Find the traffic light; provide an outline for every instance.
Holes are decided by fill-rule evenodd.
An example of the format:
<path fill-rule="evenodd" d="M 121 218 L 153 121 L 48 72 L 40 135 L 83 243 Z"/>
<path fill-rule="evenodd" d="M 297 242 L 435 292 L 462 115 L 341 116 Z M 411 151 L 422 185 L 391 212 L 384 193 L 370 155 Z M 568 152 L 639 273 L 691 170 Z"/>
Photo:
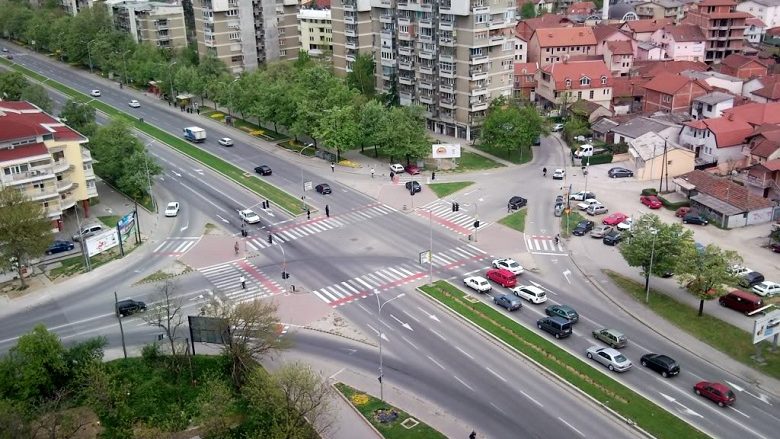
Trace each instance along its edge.
<path fill-rule="evenodd" d="M 459 203 L 456 202 L 455 205 L 455 211 L 459 211 Z"/>
<path fill-rule="evenodd" d="M 452 202 L 452 212 L 455 212 L 456 210 L 456 203 L 454 202 Z"/>
<path fill-rule="evenodd" d="M 480 223 L 479 220 L 476 220 L 474 223 L 474 227 L 475 229 L 479 227 Z"/>
<path fill-rule="evenodd" d="M 290 274 L 285 271 L 283 271 L 282 274 L 282 279 L 288 279 Z"/>
<path fill-rule="evenodd" d="M 267 239 L 268 243 L 271 244 L 273 243 L 273 239 L 272 234 L 269 233 Z"/>

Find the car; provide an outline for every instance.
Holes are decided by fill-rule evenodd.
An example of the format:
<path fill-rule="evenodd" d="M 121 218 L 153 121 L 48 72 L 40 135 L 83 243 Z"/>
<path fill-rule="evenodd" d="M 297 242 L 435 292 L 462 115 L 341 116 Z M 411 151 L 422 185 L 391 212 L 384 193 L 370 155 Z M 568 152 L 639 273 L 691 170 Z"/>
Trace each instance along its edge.
<path fill-rule="evenodd" d="M 463 279 L 464 285 L 478 292 L 483 293 L 491 291 L 492 287 L 490 283 L 484 278 L 480 276 L 474 276 L 468 277 Z"/>
<path fill-rule="evenodd" d="M 518 196 L 514 196 L 509 199 L 507 207 L 508 207 L 508 210 L 516 210 L 524 207 L 527 205 L 527 201 L 525 198 Z"/>
<path fill-rule="evenodd" d="M 683 224 L 708 225 L 708 221 L 702 216 L 698 214 L 694 213 L 687 213 L 682 219 Z"/>
<path fill-rule="evenodd" d="M 640 196 L 640 202 L 646 206 L 651 209 L 660 209 L 663 205 L 659 198 L 654 195 L 649 195 L 647 196 Z"/>
<path fill-rule="evenodd" d="M 595 224 L 593 221 L 584 220 L 579 222 L 575 227 L 571 233 L 577 236 L 583 236 L 591 230 L 592 230 Z"/>
<path fill-rule="evenodd" d="M 522 306 L 521 300 L 517 297 L 507 294 L 502 294 L 493 298 L 494 303 L 499 306 L 503 307 L 510 311 L 521 310 Z"/>
<path fill-rule="evenodd" d="M 736 264 L 728 268 L 727 270 L 729 274 L 740 277 L 745 275 L 754 271 L 752 269 Z"/>
<path fill-rule="evenodd" d="M 572 322 L 567 319 L 555 316 L 547 317 L 542 318 L 537 321 L 537 328 L 538 328 L 552 334 L 557 339 L 568 337 L 572 334 Z"/>
<path fill-rule="evenodd" d="M 407 181 L 405 184 L 406 189 L 410 191 L 410 193 L 414 194 L 415 193 L 421 192 L 422 188 L 419 182 L 415 181 Z"/>
<path fill-rule="evenodd" d="M 630 230 L 632 227 L 633 220 L 630 216 L 617 225 L 617 229 L 623 231 Z"/>
<path fill-rule="evenodd" d="M 577 208 L 580 210 L 585 211 L 589 207 L 593 205 L 601 205 L 602 203 L 597 200 L 593 198 L 591 199 L 587 199 L 577 204 Z"/>
<path fill-rule="evenodd" d="M 719 298 L 718 301 L 721 306 L 733 309 L 741 312 L 748 316 L 758 312 L 765 307 L 765 303 L 762 298 L 755 294 L 737 289 L 734 289 Z"/>
<path fill-rule="evenodd" d="M 100 97 L 101 95 L 101 91 L 97 89 L 94 89 L 90 91 L 90 95 L 94 97 Z"/>
<path fill-rule="evenodd" d="M 409 164 L 404 167 L 404 171 L 409 174 L 412 175 L 416 175 L 420 174 L 421 171 L 419 167 L 413 164 Z"/>
<path fill-rule="evenodd" d="M 592 331 L 593 337 L 605 343 L 614 349 L 618 349 L 626 346 L 627 342 L 627 337 L 623 334 L 614 329 L 604 328 L 604 329 Z"/>
<path fill-rule="evenodd" d="M 497 283 L 502 286 L 506 288 L 516 287 L 516 275 L 509 271 L 504 269 L 498 268 L 500 269 L 491 269 L 487 270 L 486 275 L 487 279 Z"/>
<path fill-rule="evenodd" d="M 658 373 L 665 378 L 671 377 L 679 374 L 680 370 L 679 364 L 673 359 L 666 355 L 653 353 L 649 353 L 642 356 L 640 363 L 641 365 Z"/>
<path fill-rule="evenodd" d="M 608 178 L 618 178 L 633 177 L 634 173 L 630 170 L 625 168 L 619 167 L 614 167 L 608 170 Z"/>
<path fill-rule="evenodd" d="M 579 191 L 581 192 L 576 192 L 570 195 L 568 199 L 578 201 L 583 201 L 587 199 L 594 199 L 596 198 L 596 194 L 592 192 L 584 191 Z"/>
<path fill-rule="evenodd" d="M 272 175 L 272 169 L 267 165 L 260 165 L 253 168 L 256 173 L 264 176 L 268 175 Z"/>
<path fill-rule="evenodd" d="M 546 315 L 551 316 L 555 316 L 563 318 L 575 323 L 579 320 L 579 316 L 577 312 L 571 307 L 563 304 L 559 305 L 556 304 L 548 306 L 545 310 Z"/>
<path fill-rule="evenodd" d="M 686 206 L 678 208 L 675 212 L 675 216 L 681 218 L 682 218 L 690 212 L 691 212 L 691 208 L 689 207 L 684 207 Z"/>
<path fill-rule="evenodd" d="M 145 303 L 141 301 L 137 301 L 129 299 L 117 301 L 115 307 L 115 311 L 118 317 L 123 317 L 134 314 L 138 312 L 142 312 L 146 311 L 147 307 Z"/>
<path fill-rule="evenodd" d="M 389 168 L 390 168 L 390 171 L 395 173 L 397 174 L 402 173 L 404 172 L 404 168 L 403 165 L 397 163 L 395 164 L 391 164 Z"/>
<path fill-rule="evenodd" d="M 532 285 L 522 285 L 511 289 L 514 295 L 535 304 L 545 303 L 547 300 L 546 292 L 540 288 Z"/>
<path fill-rule="evenodd" d="M 6 57 L 8 60 L 12 60 L 14 59 L 13 55 L 9 53 L 9 54 L 6 55 Z"/>
<path fill-rule="evenodd" d="M 8 51 L 8 49 L 4 47 L 2 48 L 2 52 L 7 53 Z"/>
<path fill-rule="evenodd" d="M 769 248 L 770 250 L 775 253 L 780 253 L 780 243 L 774 243 L 769 246 Z"/>
<path fill-rule="evenodd" d="M 539 136 L 537 136 L 534 141 L 533 144 L 535 146 L 540 146 L 541 144 L 541 137 Z"/>
<path fill-rule="evenodd" d="M 323 195 L 331 194 L 332 192 L 331 188 L 330 188 L 329 184 L 325 183 L 321 183 L 323 184 L 318 184 L 315 188 L 317 193 L 319 193 Z"/>
<path fill-rule="evenodd" d="M 239 210 L 239 215 L 241 219 L 245 222 L 249 224 L 253 224 L 258 223 L 261 221 L 259 216 L 256 213 L 249 209 Z"/>
<path fill-rule="evenodd" d="M 601 215 L 604 214 L 608 213 L 608 210 L 605 205 L 597 204 L 596 205 L 592 205 L 590 206 L 586 209 L 586 213 L 591 216 Z"/>
<path fill-rule="evenodd" d="M 598 238 L 600 239 L 613 230 L 613 227 L 608 225 L 599 225 L 592 230 L 590 234 L 591 238 Z"/>
<path fill-rule="evenodd" d="M 75 245 L 72 241 L 62 240 L 56 240 L 46 249 L 45 254 L 48 255 L 69 251 L 74 249 Z"/>
<path fill-rule="evenodd" d="M 603 348 L 596 345 L 586 348 L 586 357 L 595 360 L 605 366 L 611 371 L 623 372 L 629 370 L 632 366 L 631 361 L 618 351 L 612 348 Z"/>
<path fill-rule="evenodd" d="M 223 146 L 227 147 L 235 145 L 232 139 L 227 137 L 223 137 L 223 138 L 218 139 L 218 143 Z"/>
<path fill-rule="evenodd" d="M 491 264 L 493 268 L 499 268 L 507 270 L 516 275 L 522 274 L 524 272 L 524 268 L 518 263 L 514 260 L 510 258 L 501 258 L 499 259 L 493 260 Z"/>
<path fill-rule="evenodd" d="M 132 100 L 127 104 L 132 108 L 139 108 L 140 106 L 140 102 L 136 100 Z"/>
<path fill-rule="evenodd" d="M 775 282 L 769 281 L 764 281 L 752 287 L 752 291 L 757 294 L 763 297 L 771 297 L 780 294 L 780 284 Z"/>
<path fill-rule="evenodd" d="M 553 125 L 552 130 L 553 132 L 557 132 L 562 130 L 564 126 L 564 125 L 560 123 L 557 123 Z"/>
<path fill-rule="evenodd" d="M 602 224 L 610 226 L 616 226 L 621 223 L 625 221 L 628 217 L 627 215 L 620 212 L 614 212 L 608 216 L 603 219 Z"/>
<path fill-rule="evenodd" d="M 564 212 L 565 207 L 563 203 L 556 203 L 554 207 L 554 216 L 558 217 L 562 216 L 563 210 Z"/>
<path fill-rule="evenodd" d="M 612 231 L 606 234 L 602 239 L 603 244 L 613 246 L 617 245 L 622 240 L 622 236 L 620 232 L 616 230 L 612 230 Z"/>
<path fill-rule="evenodd" d="M 705 252 L 706 248 L 706 246 L 705 245 L 695 241 L 694 246 L 696 250 L 699 254 L 703 254 Z M 761 280 L 756 282 L 756 283 L 764 280 L 762 275 L 762 277 Z"/>
<path fill-rule="evenodd" d="M 178 215 L 180 208 L 180 206 L 178 202 L 169 202 L 166 207 L 165 212 L 165 216 L 168 217 L 174 217 Z"/>
<path fill-rule="evenodd" d="M 765 281 L 765 277 L 761 272 L 753 271 L 748 273 L 744 274 L 738 278 L 737 283 L 741 286 L 746 288 L 750 288 Z"/>
<path fill-rule="evenodd" d="M 82 227 L 81 233 L 77 233 L 72 236 L 72 241 L 80 241 L 82 237 L 86 239 L 87 238 L 92 236 L 104 230 L 103 226 L 99 224 L 91 225 Z"/>
<path fill-rule="evenodd" d="M 563 204 L 565 201 L 564 196 L 559 194 L 560 195 L 557 195 L 555 200 L 555 204 Z"/>
<path fill-rule="evenodd" d="M 735 401 L 735 395 L 731 389 L 723 383 L 702 381 L 695 384 L 693 388 L 694 391 L 697 395 L 702 396 L 716 403 L 721 407 L 724 407 L 728 405 L 732 405 Z"/>
<path fill-rule="evenodd" d="M 554 170 L 552 177 L 553 180 L 563 180 L 565 176 L 565 170 L 559 168 Z"/>

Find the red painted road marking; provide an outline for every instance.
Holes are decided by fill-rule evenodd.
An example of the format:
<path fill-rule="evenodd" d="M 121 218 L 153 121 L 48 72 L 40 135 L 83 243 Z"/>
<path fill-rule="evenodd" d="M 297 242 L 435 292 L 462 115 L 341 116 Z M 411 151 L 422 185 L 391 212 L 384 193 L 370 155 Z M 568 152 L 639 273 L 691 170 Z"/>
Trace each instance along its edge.
<path fill-rule="evenodd" d="M 276 283 L 272 281 L 261 272 L 254 266 L 250 264 L 244 260 L 239 260 L 238 264 L 242 269 L 253 277 L 261 282 L 261 284 L 271 292 L 271 294 L 278 294 L 282 292 L 282 290 Z"/>
<path fill-rule="evenodd" d="M 473 233 L 471 229 L 465 228 L 453 222 L 443 218 L 424 210 L 418 210 L 417 213 L 420 216 L 425 217 L 430 215 L 433 221 L 446 227 L 458 233 L 466 235 Z"/>
<path fill-rule="evenodd" d="M 470 261 L 478 261 L 482 259 L 489 259 L 491 256 L 483 254 L 484 255 L 480 255 L 472 256 L 468 258 L 462 260 L 456 261 L 438 268 L 439 270 L 444 269 L 449 269 L 456 268 Z"/>
<path fill-rule="evenodd" d="M 387 283 L 382 284 L 375 289 L 377 290 L 387 290 L 419 279 L 427 275 L 427 273 L 421 272 Z M 359 295 L 348 296 L 329 303 L 334 308 L 360 298 L 365 298 L 370 294 L 361 290 Z"/>

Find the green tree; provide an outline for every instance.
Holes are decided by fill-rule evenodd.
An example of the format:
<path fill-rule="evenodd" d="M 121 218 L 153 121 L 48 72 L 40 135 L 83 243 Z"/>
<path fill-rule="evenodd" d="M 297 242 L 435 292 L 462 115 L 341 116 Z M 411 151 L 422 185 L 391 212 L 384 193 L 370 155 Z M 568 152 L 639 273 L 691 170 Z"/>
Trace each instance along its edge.
<path fill-rule="evenodd" d="M 677 269 L 679 284 L 700 300 L 698 316 L 703 316 L 704 301 L 716 299 L 727 293 L 726 284 L 734 283 L 737 279 L 730 271 L 731 266 L 741 263 L 742 259 L 736 252 L 722 249 L 712 244 L 699 251 L 694 245 L 684 245 Z"/>
<path fill-rule="evenodd" d="M 377 141 L 387 153 L 392 161 L 398 157 L 405 157 L 407 161 L 420 158 L 429 154 L 431 142 L 427 137 L 422 116 L 422 108 L 418 106 L 391 107 L 382 120 L 382 124 L 377 134 Z"/>
<path fill-rule="evenodd" d="M 529 1 L 521 6 L 521 15 L 523 19 L 527 19 L 534 18 L 537 16 L 535 5 L 530 1 Z"/>
<path fill-rule="evenodd" d="M 52 241 L 51 230 L 52 226 L 49 220 L 45 217 L 43 208 L 40 202 L 31 201 L 23 192 L 14 187 L 8 186 L 0 190 L 0 259 L 0 264 L 8 268 L 15 268 L 19 277 L 22 288 L 27 287 L 22 272 L 24 266 L 30 259 L 42 256 Z"/>
<path fill-rule="evenodd" d="M 13 101 L 17 101 L 21 99 L 22 91 L 30 85 L 25 76 L 18 72 L 13 71 L 11 72 L 0 73 L 0 97 L 4 100 Z"/>
<path fill-rule="evenodd" d="M 374 146 L 375 157 L 378 157 L 379 137 L 383 123 L 383 119 L 386 117 L 387 109 L 379 101 L 372 99 L 363 104 L 360 110 L 359 118 L 360 118 L 358 126 L 360 131 L 359 135 L 361 151 L 363 151 L 365 146 Z"/>
<path fill-rule="evenodd" d="M 355 92 L 346 87 L 342 80 L 335 77 L 332 73 L 321 66 L 316 65 L 300 71 L 297 76 L 293 94 L 296 105 L 296 112 L 295 119 L 292 125 L 287 128 L 296 136 L 307 135 L 314 136 L 315 129 L 320 126 L 320 121 L 325 115 L 327 110 L 337 107 L 349 105 L 354 102 Z"/>
<path fill-rule="evenodd" d="M 535 139 L 542 134 L 544 127 L 543 120 L 534 107 L 528 106 L 519 107 L 502 97 L 493 101 L 483 124 L 480 137 L 483 144 L 492 148 L 503 149 L 507 150 L 507 157 L 511 157 L 511 153 L 516 150 L 521 149 L 521 158 L 524 151 L 529 151 Z"/>
<path fill-rule="evenodd" d="M 253 112 L 259 119 L 273 124 L 274 130 L 278 132 L 278 125 L 289 127 L 294 123 L 297 106 L 294 96 L 293 84 L 295 72 L 289 63 L 273 63 L 267 69 L 261 72 L 258 81 L 261 86 L 258 91 L 258 97 L 254 104 Z"/>
<path fill-rule="evenodd" d="M 574 139 L 578 136 L 584 136 L 590 134 L 590 126 L 587 120 L 573 114 L 564 124 L 563 130 L 563 134 L 566 141 L 571 144 L 574 143 Z"/>
<path fill-rule="evenodd" d="M 56 390 L 61 388 L 65 385 L 68 374 L 68 365 L 66 361 L 66 351 L 57 335 L 49 331 L 42 325 L 37 325 L 31 332 L 20 337 L 16 346 L 12 347 L 7 355 L 0 364 L 2 394 L 9 396 L 18 401 L 31 402 L 52 396 Z"/>
<path fill-rule="evenodd" d="M 38 84 L 30 84 L 22 90 L 20 100 L 27 101 L 36 105 L 44 111 L 48 113 L 51 113 L 53 109 L 53 102 L 49 96 L 47 90 L 42 86 Z"/>
<path fill-rule="evenodd" d="M 319 126 L 315 128 L 314 136 L 320 139 L 327 145 L 336 149 L 337 155 L 337 161 L 340 161 L 340 155 L 342 151 L 351 150 L 358 146 L 360 139 L 360 130 L 358 126 L 358 116 L 355 107 L 351 105 L 328 109 L 320 120 Z"/>
<path fill-rule="evenodd" d="M 195 402 L 195 404 L 198 409 L 197 421 L 204 436 L 208 438 L 221 438 L 230 437 L 229 432 L 233 422 L 232 418 L 234 415 L 236 402 L 230 387 L 221 377 L 215 376 L 211 376 L 206 378 L 201 391 Z"/>
<path fill-rule="evenodd" d="M 92 137 L 97 129 L 95 108 L 90 105 L 71 100 L 68 100 L 64 106 L 60 114 L 60 118 L 63 118 L 69 126 L 88 137 Z"/>
<path fill-rule="evenodd" d="M 352 67 L 352 71 L 347 74 L 346 82 L 349 88 L 357 90 L 364 96 L 370 98 L 374 96 L 375 92 L 375 63 L 372 53 L 359 53 Z"/>

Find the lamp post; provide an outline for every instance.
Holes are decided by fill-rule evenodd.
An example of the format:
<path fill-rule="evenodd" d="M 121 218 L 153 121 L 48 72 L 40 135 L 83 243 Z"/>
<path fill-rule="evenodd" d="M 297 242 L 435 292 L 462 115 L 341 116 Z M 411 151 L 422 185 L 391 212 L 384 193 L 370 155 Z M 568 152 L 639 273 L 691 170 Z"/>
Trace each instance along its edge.
<path fill-rule="evenodd" d="M 88 55 L 89 65 L 90 69 L 90 73 L 93 73 L 93 65 L 91 55 L 91 44 L 95 41 L 97 41 L 94 39 L 92 40 L 91 40 L 87 43 Z"/>
<path fill-rule="evenodd" d="M 278 240 L 273 241 L 280 249 L 282 253 L 283 257 L 282 269 L 282 273 L 286 273 L 286 255 L 284 249 L 284 248 Z M 289 281 L 285 281 L 285 291 L 289 291 Z M 271 232 L 269 229 L 269 234 L 270 236 Z"/>
<path fill-rule="evenodd" d="M 169 64 L 169 77 L 171 93 L 170 100 L 173 103 L 175 103 L 174 94 L 174 86 L 172 78 L 172 69 L 175 64 L 177 64 L 177 61 L 173 61 L 173 62 Z"/>
<path fill-rule="evenodd" d="M 306 208 L 305 195 L 305 185 L 303 171 L 303 167 L 300 167 L 300 168 L 302 195 L 301 200 L 302 198 L 302 208 L 304 209 Z M 309 148 L 313 146 L 313 144 L 309 144 L 302 148 L 299 152 L 299 154 L 302 159 L 303 153 L 304 151 Z"/>
<path fill-rule="evenodd" d="M 148 148 L 154 143 L 153 141 L 147 144 L 144 152 L 145 156 L 144 162 L 147 179 L 149 196 L 152 203 L 152 207 L 157 211 L 156 203 L 152 193 L 152 186 L 149 172 L 148 167 Z"/>
<path fill-rule="evenodd" d="M 648 271 L 647 275 L 646 298 L 646 303 L 649 303 L 650 285 L 649 280 L 652 272 L 652 268 L 654 259 L 654 248 L 656 241 L 658 230 L 656 229 L 650 229 L 650 232 L 653 236 L 651 251 L 650 262 Z"/>
<path fill-rule="evenodd" d="M 379 295 L 379 291 L 375 289 L 374 293 L 377 299 L 378 311 L 378 325 L 380 329 L 379 338 L 379 375 L 378 379 L 380 384 L 380 400 L 384 402 L 383 393 L 383 364 L 382 343 L 382 339 L 383 335 L 382 328 L 383 326 L 381 318 L 381 311 L 383 307 L 394 300 L 404 297 L 405 293 L 401 293 L 398 295 L 388 300 L 383 303 L 380 302 Z"/>

